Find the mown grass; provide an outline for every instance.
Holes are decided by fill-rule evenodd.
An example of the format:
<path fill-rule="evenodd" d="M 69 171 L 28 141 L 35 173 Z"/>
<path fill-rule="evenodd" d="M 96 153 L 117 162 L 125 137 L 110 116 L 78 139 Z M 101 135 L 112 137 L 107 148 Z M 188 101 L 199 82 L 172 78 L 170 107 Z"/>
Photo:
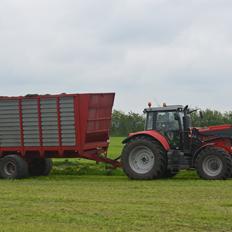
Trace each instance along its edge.
<path fill-rule="evenodd" d="M 121 169 L 114 170 L 107 168 L 110 166 L 102 163 L 100 163 L 96 165 L 95 161 L 86 160 L 82 159 L 54 159 L 53 161 L 54 165 L 52 174 L 56 174 L 65 175 L 63 174 L 72 175 L 123 175 L 123 173 Z M 122 142 L 124 138 L 120 137 L 113 137 L 110 142 L 110 146 L 108 152 L 108 156 L 113 159 L 114 159 L 120 156 L 123 146 Z"/>
<path fill-rule="evenodd" d="M 232 181 L 204 181 L 199 179 L 194 172 L 181 172 L 178 176 L 173 179 L 165 180 L 143 181 L 133 181 L 129 180 L 119 171 L 108 177 L 103 165 L 97 165 L 92 163 L 78 160 L 74 164 L 69 161 L 60 162 L 55 161 L 55 169 L 51 176 L 12 181 L 0 180 L 0 231 L 47 231 L 159 231 L 232 231 L 232 224 L 231 220 L 232 214 Z M 119 142 L 122 138 L 113 138 L 110 150 L 112 157 L 116 157 L 119 153 L 121 149 Z M 84 167 L 87 166 L 89 170 L 81 172 L 74 166 Z M 67 167 L 73 167 L 74 170 L 65 175 Z M 95 170 L 95 175 L 91 174 L 91 170 Z M 62 169 L 59 165 L 63 165 Z"/>

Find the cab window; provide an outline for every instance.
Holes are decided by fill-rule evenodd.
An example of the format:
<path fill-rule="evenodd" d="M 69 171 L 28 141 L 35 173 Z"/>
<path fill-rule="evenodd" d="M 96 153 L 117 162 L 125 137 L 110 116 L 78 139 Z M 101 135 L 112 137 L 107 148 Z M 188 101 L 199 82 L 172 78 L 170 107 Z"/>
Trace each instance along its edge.
<path fill-rule="evenodd" d="M 175 119 L 175 112 L 157 112 L 156 121 L 156 130 L 161 131 L 177 131 L 181 128 L 179 128 L 179 124 L 178 120 Z"/>
<path fill-rule="evenodd" d="M 151 111 L 151 113 L 147 113 L 146 126 L 145 130 L 152 130 L 153 129 L 154 119 L 154 115 Z"/>

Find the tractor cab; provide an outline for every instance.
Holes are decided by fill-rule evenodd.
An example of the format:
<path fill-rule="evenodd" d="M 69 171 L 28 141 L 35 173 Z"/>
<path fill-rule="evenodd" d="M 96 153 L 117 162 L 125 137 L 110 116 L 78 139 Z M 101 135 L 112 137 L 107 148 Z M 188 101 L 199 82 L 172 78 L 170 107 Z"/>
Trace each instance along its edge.
<path fill-rule="evenodd" d="M 189 150 L 190 148 L 189 133 L 191 125 L 191 119 L 189 113 L 188 106 L 184 107 L 181 105 L 176 105 L 168 106 L 164 105 L 164 107 L 156 107 L 152 108 L 150 107 L 145 109 L 144 112 L 146 115 L 145 131 L 151 130 L 155 130 L 164 136 L 168 141 L 170 145 L 171 149 L 185 150 Z"/>

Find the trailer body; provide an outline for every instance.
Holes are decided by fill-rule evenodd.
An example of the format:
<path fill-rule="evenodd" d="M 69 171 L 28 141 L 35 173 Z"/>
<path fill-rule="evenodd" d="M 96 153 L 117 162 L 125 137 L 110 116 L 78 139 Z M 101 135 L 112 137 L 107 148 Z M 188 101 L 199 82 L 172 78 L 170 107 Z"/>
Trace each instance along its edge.
<path fill-rule="evenodd" d="M 0 97 L 0 157 L 4 157 L 8 155 L 17 155 L 27 160 L 34 158 L 71 158 L 75 157 L 91 159 L 100 162 L 106 162 L 111 164 L 116 167 L 120 164 L 118 162 L 107 158 L 107 151 L 109 143 L 109 133 L 111 122 L 112 110 L 115 93 L 94 93 L 92 94 L 71 94 L 49 95 L 28 95 L 24 97 Z"/>

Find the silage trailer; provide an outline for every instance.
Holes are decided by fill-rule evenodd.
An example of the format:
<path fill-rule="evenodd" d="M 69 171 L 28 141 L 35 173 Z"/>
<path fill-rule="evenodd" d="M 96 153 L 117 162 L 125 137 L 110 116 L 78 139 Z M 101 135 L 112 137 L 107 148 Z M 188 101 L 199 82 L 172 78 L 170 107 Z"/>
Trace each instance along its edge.
<path fill-rule="evenodd" d="M 0 97 L 0 176 L 3 178 L 24 178 L 30 175 L 36 176 L 49 174 L 52 167 L 52 163 L 51 158 L 84 158 L 110 164 L 114 167 L 120 167 L 120 162 L 107 158 L 107 151 L 109 143 L 109 130 L 111 123 L 112 110 L 115 93 L 99 93 L 97 94 L 71 94 L 49 95 L 29 95 L 22 97 Z"/>

